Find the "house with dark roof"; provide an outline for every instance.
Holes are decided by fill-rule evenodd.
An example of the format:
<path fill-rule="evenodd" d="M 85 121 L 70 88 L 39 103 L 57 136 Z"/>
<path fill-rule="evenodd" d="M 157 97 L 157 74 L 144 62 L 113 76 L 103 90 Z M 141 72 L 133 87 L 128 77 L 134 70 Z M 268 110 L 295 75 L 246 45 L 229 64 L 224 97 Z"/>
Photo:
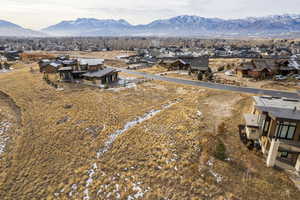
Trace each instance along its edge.
<path fill-rule="evenodd" d="M 85 80 L 88 80 L 100 85 L 110 84 L 114 82 L 118 81 L 118 72 L 116 69 L 110 68 L 103 68 L 103 69 L 95 71 L 90 71 L 82 75 Z M 98 83 L 96 82 L 99 81 Z"/>
<path fill-rule="evenodd" d="M 45 65 L 42 70 L 43 74 L 44 73 L 50 74 L 57 73 L 60 67 L 62 67 L 62 64 L 60 62 L 54 61 L 52 62 L 50 62 L 46 64 Z"/>
<path fill-rule="evenodd" d="M 271 77 L 279 73 L 279 69 L 280 65 L 273 59 L 253 59 L 252 61 L 243 63 L 238 67 L 236 69 L 236 73 L 238 76 L 239 77 L 251 77 L 257 79 L 264 79 L 268 77 Z"/>
<path fill-rule="evenodd" d="M 300 169 L 300 99 L 292 99 L 263 96 L 253 96 L 253 104 L 252 113 L 248 113 L 244 115 L 245 125 L 245 129 L 241 130 L 241 134 L 245 134 L 248 141 L 259 144 L 263 153 L 267 158 L 266 164 L 270 167 L 277 166 L 292 169 L 296 169 L 299 173 Z"/>
<path fill-rule="evenodd" d="M 189 66 L 187 63 L 180 59 L 176 58 L 165 58 L 161 59 L 158 63 L 158 65 L 168 69 L 168 71 L 181 70 L 188 70 Z"/>

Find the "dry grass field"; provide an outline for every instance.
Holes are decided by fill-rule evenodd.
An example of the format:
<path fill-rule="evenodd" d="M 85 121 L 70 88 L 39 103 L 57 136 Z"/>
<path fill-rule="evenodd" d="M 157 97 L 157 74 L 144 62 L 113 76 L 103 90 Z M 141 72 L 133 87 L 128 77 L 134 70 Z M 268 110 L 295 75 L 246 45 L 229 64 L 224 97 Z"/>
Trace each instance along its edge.
<path fill-rule="evenodd" d="M 133 51 L 112 51 L 94 52 L 74 51 L 57 51 L 59 52 L 54 51 L 52 52 L 49 53 L 51 54 L 56 56 L 63 55 L 70 55 L 71 57 L 78 58 L 78 57 L 83 58 L 94 58 L 111 59 L 116 59 L 117 56 L 128 56 L 137 54 Z M 50 52 L 43 52 L 43 51 L 40 53 L 48 53 Z"/>
<path fill-rule="evenodd" d="M 167 199 L 258 200 L 277 199 L 275 200 L 300 199 L 299 193 L 285 173 L 274 169 L 266 168 L 260 155 L 247 149 L 240 141 L 237 127 L 242 121 L 242 113 L 248 109 L 251 102 L 249 95 L 198 88 L 156 81 L 152 81 L 140 84 L 133 88 L 117 91 L 99 89 L 80 85 L 62 84 L 65 90 L 59 91 L 43 82 L 41 73 L 29 73 L 29 67 L 24 66 L 10 73 L 0 74 L 0 90 L 5 98 L 0 99 L 0 122 L 9 118 L 13 125 L 10 140 L 0 162 L 0 199 Z M 220 153 L 218 146 L 226 147 Z M 225 156 L 223 160 L 218 157 L 219 153 Z M 123 132 L 124 126 L 129 129 Z"/>

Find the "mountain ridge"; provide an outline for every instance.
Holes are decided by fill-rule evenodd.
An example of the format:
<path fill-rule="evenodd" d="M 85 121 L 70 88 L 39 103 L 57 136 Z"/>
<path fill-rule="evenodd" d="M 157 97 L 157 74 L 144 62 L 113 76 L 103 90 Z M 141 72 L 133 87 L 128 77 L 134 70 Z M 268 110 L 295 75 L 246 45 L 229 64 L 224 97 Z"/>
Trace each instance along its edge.
<path fill-rule="evenodd" d="M 166 19 L 161 19 L 155 20 L 147 24 L 133 25 L 122 19 L 118 20 L 108 19 L 107 20 L 91 18 L 81 18 L 74 20 L 64 21 L 64 26 L 61 22 L 41 30 L 49 34 L 55 34 L 69 36 L 204 36 L 212 34 L 221 35 L 247 35 L 251 34 L 258 35 L 276 35 L 284 33 L 287 34 L 295 32 L 300 32 L 300 15 L 294 14 L 293 15 L 285 14 L 283 15 L 274 15 L 262 17 L 249 17 L 241 19 L 231 19 L 211 18 L 207 18 L 194 15 L 182 15 Z M 83 29 L 87 29 L 89 31 L 84 31 Z M 97 26 L 92 26 L 91 24 L 96 25 Z M 78 24 L 80 21 L 80 27 Z"/>
<path fill-rule="evenodd" d="M 64 20 L 56 24 L 47 27 L 38 31 L 27 29 L 20 26 L 4 20 L 0 20 L 0 36 L 33 37 L 58 36 L 165 36 L 201 37 L 216 37 L 229 36 L 233 37 L 240 36 L 272 36 L 270 37 L 298 34 L 300 35 L 300 14 L 284 14 L 282 15 L 272 15 L 260 17 L 250 17 L 239 19 L 208 18 L 194 15 L 181 15 L 166 19 L 158 19 L 146 24 L 133 25 L 123 19 L 116 20 L 112 19 L 80 18 L 73 20 Z"/>
<path fill-rule="evenodd" d="M 0 20 L 0 36 L 5 37 L 42 37 L 46 36 L 46 34 L 38 31 L 36 31 L 29 29 L 24 28 L 21 26 L 5 20 Z"/>

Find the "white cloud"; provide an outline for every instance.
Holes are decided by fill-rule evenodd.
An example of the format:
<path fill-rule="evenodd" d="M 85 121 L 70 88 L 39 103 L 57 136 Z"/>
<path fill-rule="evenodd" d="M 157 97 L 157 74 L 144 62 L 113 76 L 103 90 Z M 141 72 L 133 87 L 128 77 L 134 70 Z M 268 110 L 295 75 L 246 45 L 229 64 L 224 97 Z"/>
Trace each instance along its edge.
<path fill-rule="evenodd" d="M 299 0 L 180 0 L 117 0 L 112 1 L 104 0 L 43 0 L 1 0 L 0 13 L 0 19 L 7 20 L 29 28 L 39 29 L 58 22 L 62 20 L 69 20 L 81 17 L 109 18 L 118 19 L 122 18 L 134 24 L 147 23 L 155 19 L 172 17 L 178 15 L 186 14 L 197 15 L 205 17 L 237 18 L 251 16 L 259 16 L 275 14 L 292 13 L 300 14 L 300 7 Z"/>

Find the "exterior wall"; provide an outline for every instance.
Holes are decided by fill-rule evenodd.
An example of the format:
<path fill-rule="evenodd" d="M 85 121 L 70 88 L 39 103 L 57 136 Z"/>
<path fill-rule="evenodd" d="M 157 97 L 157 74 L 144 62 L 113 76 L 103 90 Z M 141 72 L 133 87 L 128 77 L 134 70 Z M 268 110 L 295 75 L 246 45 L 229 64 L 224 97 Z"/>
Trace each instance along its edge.
<path fill-rule="evenodd" d="M 276 128 L 277 124 L 277 121 L 276 121 L 272 119 L 271 120 L 270 126 L 269 130 L 268 137 L 274 137 L 275 135 Z"/>
<path fill-rule="evenodd" d="M 248 72 L 249 74 L 248 70 L 237 69 L 236 74 L 237 72 L 237 77 L 241 78 L 245 77 L 249 77 L 249 76 Z"/>
<path fill-rule="evenodd" d="M 248 72 L 249 76 L 250 76 L 254 78 L 260 78 L 261 77 L 261 73 L 257 71 L 250 71 Z"/>
<path fill-rule="evenodd" d="M 258 140 L 260 135 L 259 133 L 259 129 L 258 128 L 246 127 L 246 130 L 247 138 L 251 140 Z"/>
<path fill-rule="evenodd" d="M 242 70 L 237 70 L 237 77 L 241 78 L 245 77 L 245 76 Z"/>
<path fill-rule="evenodd" d="M 275 136 L 276 132 L 275 134 L 277 123 L 278 122 L 272 119 L 271 122 L 271 123 L 268 136 L 271 137 L 275 137 Z M 299 141 L 300 143 L 300 122 L 297 122 L 297 125 L 295 134 L 293 140 L 295 141 Z"/>
<path fill-rule="evenodd" d="M 300 144 L 300 121 L 297 122 L 296 132 L 294 136 L 294 141 L 299 141 Z"/>
<path fill-rule="evenodd" d="M 98 65 L 94 66 L 89 66 L 88 69 L 90 71 L 94 71 L 101 70 L 102 69 L 102 65 Z"/>
<path fill-rule="evenodd" d="M 43 68 L 42 71 L 46 73 L 56 73 L 57 72 L 57 68 L 56 68 L 52 66 L 47 66 Z"/>

